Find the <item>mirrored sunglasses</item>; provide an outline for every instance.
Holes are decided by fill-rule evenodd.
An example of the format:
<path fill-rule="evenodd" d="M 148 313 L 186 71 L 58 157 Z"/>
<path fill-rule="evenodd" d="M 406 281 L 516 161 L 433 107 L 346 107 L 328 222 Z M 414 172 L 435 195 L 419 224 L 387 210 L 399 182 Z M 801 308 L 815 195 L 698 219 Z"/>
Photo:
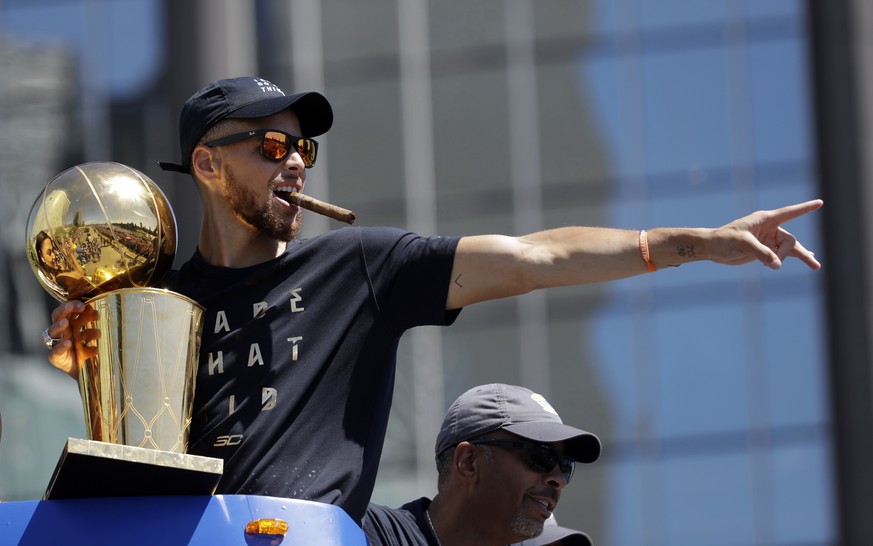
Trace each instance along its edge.
<path fill-rule="evenodd" d="M 268 129 L 260 129 L 230 135 L 204 143 L 206 146 L 213 147 L 221 146 L 255 137 L 261 135 L 260 154 L 265 158 L 276 161 L 284 159 L 294 149 L 299 153 L 306 168 L 310 168 L 314 166 L 317 154 L 318 143 L 314 139 L 293 135 L 280 130 Z"/>

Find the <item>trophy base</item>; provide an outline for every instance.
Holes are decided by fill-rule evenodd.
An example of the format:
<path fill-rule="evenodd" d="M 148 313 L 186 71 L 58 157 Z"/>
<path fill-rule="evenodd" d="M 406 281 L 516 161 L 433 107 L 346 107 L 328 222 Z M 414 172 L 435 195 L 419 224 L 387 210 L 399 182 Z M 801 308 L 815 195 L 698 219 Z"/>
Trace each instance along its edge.
<path fill-rule="evenodd" d="M 42 500 L 102 497 L 139 496 L 204 495 L 213 495 L 223 471 L 223 460 L 215 458 L 80 439 L 69 438 L 66 444 Z"/>

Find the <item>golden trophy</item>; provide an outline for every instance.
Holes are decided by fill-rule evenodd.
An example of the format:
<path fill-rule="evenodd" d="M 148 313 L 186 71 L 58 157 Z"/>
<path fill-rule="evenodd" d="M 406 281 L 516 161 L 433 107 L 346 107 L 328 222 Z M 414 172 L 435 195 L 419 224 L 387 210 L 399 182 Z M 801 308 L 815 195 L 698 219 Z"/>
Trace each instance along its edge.
<path fill-rule="evenodd" d="M 69 168 L 50 181 L 32 206 L 26 230 L 28 259 L 40 284 L 58 301 L 84 300 L 87 310 L 73 321 L 74 349 L 79 370 L 78 383 L 83 402 L 88 440 L 69 438 L 45 495 L 47 499 L 94 496 L 213 493 L 222 472 L 222 460 L 186 454 L 200 341 L 202 307 L 178 293 L 154 287 L 170 269 L 176 252 L 176 227 L 174 213 L 161 189 L 141 172 L 120 163 L 92 162 Z"/>

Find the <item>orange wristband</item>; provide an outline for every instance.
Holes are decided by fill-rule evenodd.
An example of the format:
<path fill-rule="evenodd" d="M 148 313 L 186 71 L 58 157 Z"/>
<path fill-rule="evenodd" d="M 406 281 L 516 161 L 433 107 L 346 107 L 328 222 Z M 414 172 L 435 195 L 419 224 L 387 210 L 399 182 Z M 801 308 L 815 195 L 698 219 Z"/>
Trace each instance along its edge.
<path fill-rule="evenodd" d="M 640 254 L 643 260 L 646 264 L 647 268 L 649 272 L 653 272 L 657 270 L 657 268 L 651 260 L 648 243 L 647 233 L 646 230 L 640 230 L 639 235 L 639 244 Z"/>

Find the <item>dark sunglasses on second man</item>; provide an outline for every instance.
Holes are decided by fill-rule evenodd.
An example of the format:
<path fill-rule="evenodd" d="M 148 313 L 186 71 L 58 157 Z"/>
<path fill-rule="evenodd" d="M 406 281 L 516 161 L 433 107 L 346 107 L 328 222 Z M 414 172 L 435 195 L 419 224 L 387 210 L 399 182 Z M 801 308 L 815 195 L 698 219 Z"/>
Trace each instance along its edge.
<path fill-rule="evenodd" d="M 526 452 L 525 462 L 530 469 L 542 473 L 550 473 L 558 465 L 568 485 L 575 470 L 575 460 L 565 455 L 559 455 L 555 449 L 546 444 L 523 440 L 476 440 L 469 442 L 475 445 L 493 445 L 508 450 Z"/>
<path fill-rule="evenodd" d="M 261 135 L 261 142 L 259 150 L 262 156 L 268 159 L 278 161 L 283 159 L 294 149 L 299 153 L 306 168 L 310 168 L 314 166 L 317 154 L 318 143 L 313 139 L 294 135 L 282 131 L 271 129 L 258 129 L 230 135 L 204 143 L 206 146 L 213 147 L 221 146 L 255 137 Z"/>

